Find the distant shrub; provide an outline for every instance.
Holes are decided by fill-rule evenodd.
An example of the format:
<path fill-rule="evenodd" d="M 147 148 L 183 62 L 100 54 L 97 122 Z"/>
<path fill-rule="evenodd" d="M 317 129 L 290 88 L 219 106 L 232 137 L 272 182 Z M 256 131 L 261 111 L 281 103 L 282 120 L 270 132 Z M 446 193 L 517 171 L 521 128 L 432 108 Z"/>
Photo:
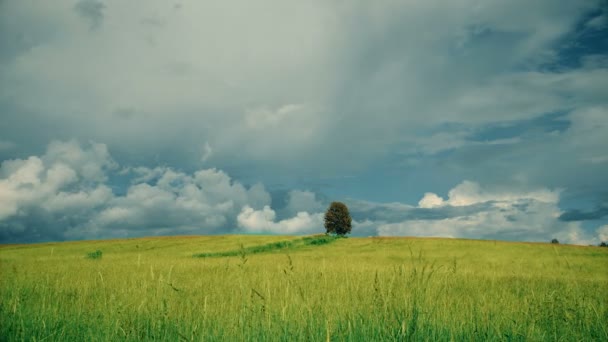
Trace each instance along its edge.
<path fill-rule="evenodd" d="M 95 250 L 97 251 L 87 253 L 86 258 L 91 259 L 101 259 L 102 257 L 102 251 L 100 250 Z"/>
<path fill-rule="evenodd" d="M 559 244 L 559 241 L 558 240 L 554 238 L 554 239 L 551 240 L 551 244 Z"/>
<path fill-rule="evenodd" d="M 604 241 L 600 243 L 599 246 L 600 247 L 608 247 L 608 242 Z"/>

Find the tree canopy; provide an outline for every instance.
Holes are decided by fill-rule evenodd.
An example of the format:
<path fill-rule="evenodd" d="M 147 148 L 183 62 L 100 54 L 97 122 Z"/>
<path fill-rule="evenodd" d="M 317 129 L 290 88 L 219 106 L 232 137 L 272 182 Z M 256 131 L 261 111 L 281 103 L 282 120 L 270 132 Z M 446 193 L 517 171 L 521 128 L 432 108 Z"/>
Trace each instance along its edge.
<path fill-rule="evenodd" d="M 351 232 L 352 226 L 352 219 L 350 215 L 349 211 L 347 207 L 344 203 L 340 202 L 332 202 L 327 210 L 325 214 L 324 220 L 324 224 L 326 229 L 327 234 L 334 234 L 338 235 L 343 236 Z"/>

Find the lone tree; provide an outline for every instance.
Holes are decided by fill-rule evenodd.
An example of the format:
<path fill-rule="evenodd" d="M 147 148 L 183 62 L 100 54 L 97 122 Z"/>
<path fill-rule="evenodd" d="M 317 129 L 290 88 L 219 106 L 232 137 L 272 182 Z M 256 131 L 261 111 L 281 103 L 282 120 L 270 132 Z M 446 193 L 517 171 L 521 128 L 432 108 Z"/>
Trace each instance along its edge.
<path fill-rule="evenodd" d="M 559 241 L 555 238 L 554 237 L 551 241 L 552 244 L 559 244 Z"/>
<path fill-rule="evenodd" d="M 324 221 L 324 225 L 326 229 L 327 234 L 336 234 L 340 236 L 343 236 L 351 232 L 352 226 L 352 219 L 350 215 L 347 207 L 344 203 L 340 202 L 332 202 L 327 210 L 325 214 Z"/>

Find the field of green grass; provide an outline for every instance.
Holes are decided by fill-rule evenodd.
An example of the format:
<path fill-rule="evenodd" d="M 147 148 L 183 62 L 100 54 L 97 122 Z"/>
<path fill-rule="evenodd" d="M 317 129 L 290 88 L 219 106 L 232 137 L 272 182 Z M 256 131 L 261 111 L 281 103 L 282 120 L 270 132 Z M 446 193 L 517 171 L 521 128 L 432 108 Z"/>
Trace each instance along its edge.
<path fill-rule="evenodd" d="M 149 340 L 182 341 L 471 341 L 608 341 L 608 248 L 469 240 L 394 238 L 354 238 L 340 239 L 269 236 L 211 236 L 207 237 L 173 237 L 0 246 L 0 341 L 134 341 Z"/>

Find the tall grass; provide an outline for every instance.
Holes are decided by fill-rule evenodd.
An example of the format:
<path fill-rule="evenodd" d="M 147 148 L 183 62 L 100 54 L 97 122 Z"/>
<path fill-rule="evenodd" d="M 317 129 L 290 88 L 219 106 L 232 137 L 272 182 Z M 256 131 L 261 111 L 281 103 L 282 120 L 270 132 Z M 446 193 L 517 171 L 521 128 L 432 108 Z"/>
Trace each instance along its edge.
<path fill-rule="evenodd" d="M 330 341 L 527 340 L 533 341 L 572 340 L 596 341 L 608 340 L 608 275 L 605 271 L 608 261 L 608 251 L 597 247 L 456 240 L 356 238 L 338 239 L 329 244 L 305 244 L 298 238 L 230 236 L 220 237 L 144 239 L 1 247 L 0 255 L 0 340 L 106 341 L 110 340 L 225 341 Z M 257 253 L 254 246 L 270 246 L 288 239 L 290 248 L 271 248 Z M 103 259 L 91 260 L 81 256 L 95 249 L 104 250 Z M 207 253 L 240 252 L 235 255 L 191 258 L 202 251 Z"/>

